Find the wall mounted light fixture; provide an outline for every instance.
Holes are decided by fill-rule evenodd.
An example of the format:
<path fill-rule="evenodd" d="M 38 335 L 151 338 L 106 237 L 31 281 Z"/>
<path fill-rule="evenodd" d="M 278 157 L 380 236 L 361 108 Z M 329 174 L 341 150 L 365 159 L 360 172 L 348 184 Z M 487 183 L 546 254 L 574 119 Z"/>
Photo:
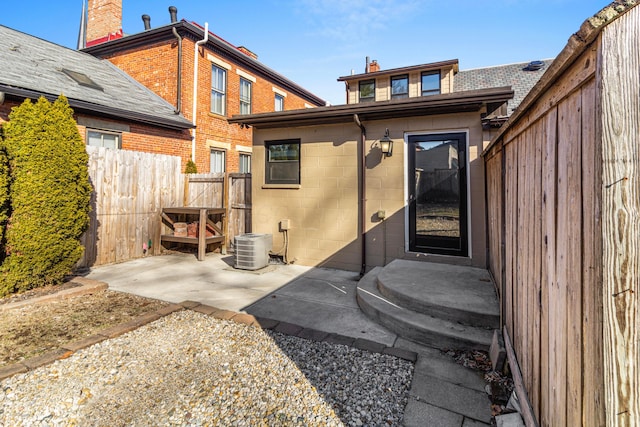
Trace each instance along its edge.
<path fill-rule="evenodd" d="M 393 142 L 390 138 L 389 136 L 389 132 L 388 128 L 387 128 L 383 137 L 379 140 L 380 148 L 382 152 L 386 157 L 390 157 L 392 156 L 393 146 Z"/>

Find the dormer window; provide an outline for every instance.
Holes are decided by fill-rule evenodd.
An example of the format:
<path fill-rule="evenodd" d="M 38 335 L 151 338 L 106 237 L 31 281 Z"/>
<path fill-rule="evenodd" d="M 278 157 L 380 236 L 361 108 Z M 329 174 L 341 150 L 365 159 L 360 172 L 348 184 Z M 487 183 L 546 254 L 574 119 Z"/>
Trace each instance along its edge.
<path fill-rule="evenodd" d="M 368 80 L 364 81 L 359 81 L 359 102 L 371 102 L 375 101 L 375 80 Z"/>
<path fill-rule="evenodd" d="M 408 98 L 409 94 L 409 82 L 408 75 L 402 75 L 400 76 L 395 76 L 391 77 L 391 99 L 395 99 Z"/>
<path fill-rule="evenodd" d="M 421 78 L 421 92 L 422 96 L 436 95 L 441 93 L 440 80 L 440 71 L 434 71 L 430 72 L 426 72 L 422 73 Z"/>

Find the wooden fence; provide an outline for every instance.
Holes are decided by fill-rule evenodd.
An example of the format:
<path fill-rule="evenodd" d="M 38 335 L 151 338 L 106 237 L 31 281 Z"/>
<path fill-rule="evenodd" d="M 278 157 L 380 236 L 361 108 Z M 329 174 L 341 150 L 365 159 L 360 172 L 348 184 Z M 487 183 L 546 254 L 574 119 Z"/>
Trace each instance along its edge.
<path fill-rule="evenodd" d="M 114 150 L 87 146 L 89 157 L 89 175 L 93 187 L 91 220 L 89 229 L 82 238 L 86 253 L 77 266 L 86 267 L 122 262 L 149 255 L 156 255 L 161 252 L 160 237 L 162 227 L 161 212 L 162 207 L 195 206 L 219 208 L 229 206 L 228 248 L 235 235 L 251 231 L 251 179 L 249 174 L 229 174 L 228 178 L 223 174 L 182 174 L 180 157 L 153 154 L 124 150 Z M 228 197 L 225 197 L 225 181 L 228 181 Z"/>
<path fill-rule="evenodd" d="M 640 125 L 640 80 L 637 75 L 640 56 L 640 9 L 636 3 L 616 3 L 598 15 L 601 19 L 587 21 L 555 61 L 484 154 L 487 184 L 489 266 L 500 293 L 505 335 L 511 338 L 526 391 L 520 404 L 530 399 L 532 411 L 542 426 L 640 426 L 640 356 L 638 290 L 640 286 Z"/>

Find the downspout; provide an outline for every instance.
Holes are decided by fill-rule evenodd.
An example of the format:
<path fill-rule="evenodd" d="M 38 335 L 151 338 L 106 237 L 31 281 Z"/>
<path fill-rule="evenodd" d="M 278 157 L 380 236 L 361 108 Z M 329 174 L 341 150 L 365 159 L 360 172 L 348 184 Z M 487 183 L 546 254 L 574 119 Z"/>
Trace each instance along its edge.
<path fill-rule="evenodd" d="M 181 90 L 182 68 L 182 62 L 181 64 L 182 56 L 182 38 L 179 34 L 175 27 L 173 27 L 172 31 L 174 35 L 178 41 L 178 59 L 177 82 L 177 94 L 176 107 L 174 111 L 175 114 L 181 114 Z"/>
<path fill-rule="evenodd" d="M 361 142 L 358 146 L 358 157 L 360 158 L 359 167 L 360 171 L 359 188 L 359 192 L 361 199 L 359 206 L 359 233 L 361 237 L 361 265 L 360 276 L 362 277 L 366 272 L 366 235 L 365 231 L 366 217 L 366 158 L 365 150 L 366 136 L 366 130 L 360 120 L 358 113 L 353 115 L 354 123 L 361 129 Z"/>
<path fill-rule="evenodd" d="M 196 133 L 197 111 L 197 92 L 198 86 L 197 82 L 198 76 L 198 63 L 199 49 L 200 45 L 204 44 L 208 41 L 209 35 L 208 26 L 208 22 L 205 22 L 204 34 L 204 38 L 196 42 L 194 46 L 194 67 L 193 90 L 193 101 L 192 112 L 193 116 L 192 119 L 194 127 L 192 130 L 192 153 L 191 158 L 195 163 L 196 159 Z"/>

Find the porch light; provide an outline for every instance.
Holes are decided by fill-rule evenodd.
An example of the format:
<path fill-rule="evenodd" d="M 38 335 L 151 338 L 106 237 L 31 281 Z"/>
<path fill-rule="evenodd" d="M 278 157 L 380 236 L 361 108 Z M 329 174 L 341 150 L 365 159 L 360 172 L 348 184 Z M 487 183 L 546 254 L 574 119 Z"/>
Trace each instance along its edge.
<path fill-rule="evenodd" d="M 379 140 L 380 148 L 383 154 L 387 157 L 392 157 L 393 143 L 389 136 L 389 132 L 388 128 L 387 128 L 383 137 Z"/>

